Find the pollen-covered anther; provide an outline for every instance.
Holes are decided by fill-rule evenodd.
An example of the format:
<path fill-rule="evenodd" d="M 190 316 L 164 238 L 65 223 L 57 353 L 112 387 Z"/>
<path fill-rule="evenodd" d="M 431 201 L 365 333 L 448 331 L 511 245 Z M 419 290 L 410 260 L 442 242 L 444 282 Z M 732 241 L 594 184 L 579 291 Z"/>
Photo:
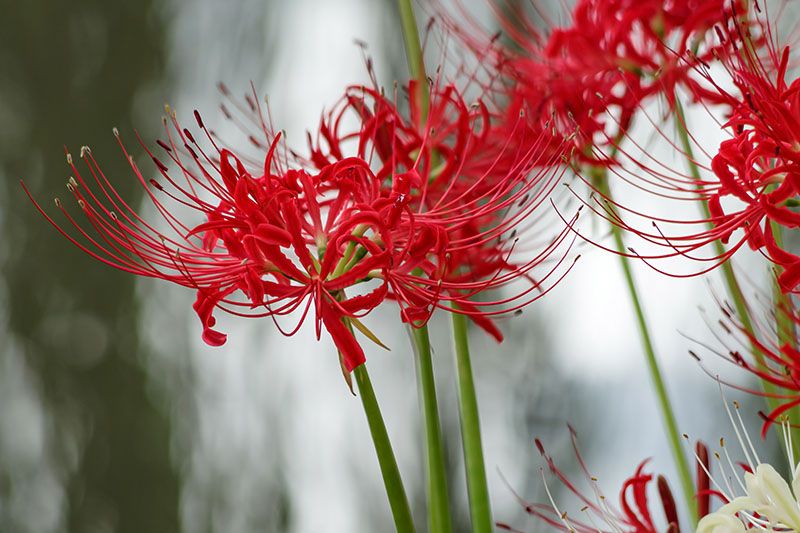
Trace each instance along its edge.
<path fill-rule="evenodd" d="M 83 145 L 85 146 L 81 146 L 80 151 L 80 156 L 83 160 L 87 154 L 91 155 L 91 150 L 89 146 Z"/>

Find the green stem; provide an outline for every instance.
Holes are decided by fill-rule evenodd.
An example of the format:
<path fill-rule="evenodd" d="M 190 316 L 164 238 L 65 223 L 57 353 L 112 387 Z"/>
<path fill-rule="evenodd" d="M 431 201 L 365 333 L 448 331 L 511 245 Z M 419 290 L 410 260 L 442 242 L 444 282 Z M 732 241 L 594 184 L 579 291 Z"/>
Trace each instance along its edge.
<path fill-rule="evenodd" d="M 415 350 L 418 382 L 426 436 L 427 472 L 429 519 L 429 533 L 449 533 L 451 529 L 444 457 L 435 386 L 430 342 L 427 325 L 419 328 L 409 327 Z M 410 74 L 417 82 L 417 102 L 420 113 L 419 122 L 423 125 L 427 119 L 429 104 L 429 97 L 424 59 L 413 7 L 411 0 L 398 0 L 398 5 Z"/>
<path fill-rule="evenodd" d="M 397 533 L 414 533 L 414 528 L 410 508 L 400 473 L 379 406 L 366 366 L 362 364 L 355 369 L 354 373 L 364 411 L 366 416 L 390 505 Z"/>
<path fill-rule="evenodd" d="M 473 533 L 491 533 L 493 529 L 488 488 L 482 445 L 477 397 L 474 384 L 468 340 L 467 318 L 459 313 L 451 312 L 453 338 L 455 351 L 458 380 L 458 392 L 461 428 L 467 484 Z"/>
<path fill-rule="evenodd" d="M 429 533 L 450 533 L 451 527 L 445 465 L 445 459 L 437 402 L 430 341 L 427 325 L 419 328 L 410 327 L 410 332 L 415 350 L 418 386 L 421 399 L 421 405 L 424 422 L 426 445 L 426 472 L 428 491 Z"/>
<path fill-rule="evenodd" d="M 664 422 L 667 437 L 693 523 L 697 522 L 697 503 L 695 497 L 695 490 L 689 465 L 683 450 L 681 436 L 655 352 L 654 347 L 640 299 L 630 263 L 629 258 L 625 256 L 626 250 L 623 239 L 621 228 L 612 222 L 610 226 L 616 249 L 620 253 L 619 257 L 631 301 L 634 307 L 638 327 L 648 369 L 657 397 Z M 605 169 L 593 168 L 591 174 L 595 187 L 607 199 L 611 200 L 611 193 Z"/>
<path fill-rule="evenodd" d="M 418 83 L 417 90 L 417 95 L 419 106 L 421 113 L 420 119 L 423 123 L 427 118 L 429 102 L 429 96 L 427 84 L 427 76 L 424 61 L 412 0 L 398 0 L 398 4 L 409 70 L 410 74 Z"/>

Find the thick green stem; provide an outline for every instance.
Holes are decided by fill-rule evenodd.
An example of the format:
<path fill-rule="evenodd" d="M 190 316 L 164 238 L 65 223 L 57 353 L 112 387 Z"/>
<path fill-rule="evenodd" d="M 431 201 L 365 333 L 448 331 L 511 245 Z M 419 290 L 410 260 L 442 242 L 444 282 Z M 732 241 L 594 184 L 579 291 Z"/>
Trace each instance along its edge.
<path fill-rule="evenodd" d="M 414 533 L 414 528 L 409 503 L 404 488 L 402 480 L 388 434 L 366 366 L 362 364 L 354 370 L 354 373 L 360 396 L 378 459 L 397 533 Z"/>
<path fill-rule="evenodd" d="M 464 315 L 454 312 L 451 315 L 453 337 L 458 379 L 458 392 L 461 428 L 468 493 L 473 533 L 492 533 L 493 526 L 483 452 L 477 399 L 473 377 L 468 340 L 467 320 Z"/>
<path fill-rule="evenodd" d="M 426 446 L 426 473 L 428 493 L 429 533 L 450 533 L 451 529 L 445 463 L 445 458 L 437 402 L 430 341 L 427 326 L 417 328 L 410 327 L 410 332 L 415 350 L 417 375 L 421 406 L 424 423 Z"/>
<path fill-rule="evenodd" d="M 398 6 L 400 14 L 402 29 L 410 75 L 417 81 L 417 95 L 419 108 L 421 113 L 420 120 L 424 122 L 427 118 L 429 102 L 429 96 L 427 84 L 427 76 L 424 62 L 424 58 L 419 36 L 412 0 L 398 0 Z"/>
<path fill-rule="evenodd" d="M 693 522 L 697 521 L 697 503 L 695 497 L 695 490 L 689 465 L 682 446 L 681 436 L 658 362 L 655 351 L 630 264 L 629 258 L 624 255 L 626 252 L 621 229 L 618 225 L 610 223 L 611 231 L 616 249 L 620 254 L 619 256 L 630 298 L 634 308 L 645 358 L 664 422 L 666 435 L 680 479 L 683 491 Z M 611 193 L 605 170 L 600 168 L 593 168 L 591 174 L 594 185 L 605 198 L 611 200 Z"/>

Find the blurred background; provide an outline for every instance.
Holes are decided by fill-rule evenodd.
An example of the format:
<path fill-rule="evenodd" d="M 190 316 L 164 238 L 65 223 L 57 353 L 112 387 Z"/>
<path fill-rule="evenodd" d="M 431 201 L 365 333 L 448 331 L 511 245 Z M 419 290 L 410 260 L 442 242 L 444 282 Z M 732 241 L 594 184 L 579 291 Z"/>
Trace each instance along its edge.
<path fill-rule="evenodd" d="M 146 140 L 158 137 L 165 102 L 187 121 L 195 108 L 222 133 L 231 128 L 218 110 L 220 80 L 241 95 L 254 83 L 259 94 L 269 94 L 274 122 L 298 143 L 348 83 L 367 80 L 358 39 L 367 43 L 383 85 L 405 77 L 405 60 L 394 1 L 250 0 L 33 1 L 6 3 L 0 21 L 0 329 L 0 531 L 24 533 L 259 532 L 389 532 L 391 519 L 361 406 L 344 385 L 333 346 L 327 339 L 317 343 L 309 326 L 287 340 L 267 321 L 220 319 L 230 341 L 216 350 L 203 345 L 190 292 L 152 280 L 139 280 L 94 262 L 59 236 L 34 209 L 18 184 L 21 178 L 47 209 L 66 189 L 65 145 L 74 154 L 87 144 L 117 188 L 136 206 L 142 195 L 110 131 L 115 127 L 129 140 L 136 129 Z M 678 489 L 617 259 L 588 247 L 566 282 L 520 316 L 500 322 L 508 340 L 501 346 L 473 331 L 474 359 L 495 517 L 530 532 L 542 529 L 525 515 L 513 492 L 529 500 L 545 500 L 534 436 L 539 436 L 568 472 L 574 464 L 565 423 L 576 427 L 587 461 L 611 497 L 640 461 L 652 456 L 651 470 L 665 473 Z M 707 280 L 666 278 L 638 263 L 636 271 L 682 431 L 711 442 L 730 432 L 717 387 L 687 354 L 692 338 L 710 338 L 697 307 L 715 310 Z M 410 349 L 391 309 L 371 314 L 370 326 L 393 349 L 390 354 L 367 347 L 370 368 L 421 531 L 425 506 L 421 431 Z M 445 321 L 432 327 L 457 531 L 466 531 L 468 521 L 455 396 L 454 368 Z M 756 258 L 742 259 L 755 279 L 764 273 Z M 708 124 L 699 111 L 688 121 Z"/>

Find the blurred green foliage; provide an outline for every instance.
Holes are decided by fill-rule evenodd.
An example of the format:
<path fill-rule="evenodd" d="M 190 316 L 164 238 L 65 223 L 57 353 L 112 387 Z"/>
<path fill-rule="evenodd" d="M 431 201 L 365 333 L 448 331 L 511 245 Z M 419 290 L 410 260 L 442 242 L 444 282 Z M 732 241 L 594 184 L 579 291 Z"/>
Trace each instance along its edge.
<path fill-rule="evenodd" d="M 75 217 L 81 215 L 63 184 L 71 172 L 64 159 L 65 142 L 77 161 L 81 143 L 89 144 L 108 175 L 130 176 L 129 168 L 112 135 L 112 125 L 130 133 L 135 123 L 135 102 L 142 89 L 159 83 L 164 65 L 164 33 L 151 1 L 36 0 L 5 5 L 0 18 L 0 165 L 3 240 L 1 251 L 8 332 L 0 343 L 0 359 L 21 355 L 45 415 L 42 460 L 52 465 L 64 489 L 64 501 L 49 501 L 62 520 L 57 529 L 79 532 L 169 532 L 178 530 L 178 480 L 170 459 L 170 429 L 166 415 L 148 391 L 148 381 L 138 343 L 133 277 L 92 262 L 49 227 L 26 199 L 18 182 L 21 177 L 47 210 L 58 215 L 51 198 L 59 195 Z M 34 514 L 43 511 L 30 502 L 30 508 L 0 504 L 0 531 L 34 531 Z M 0 451 L 0 502 L 19 501 L 20 477 L 28 475 Z M 136 203 L 139 193 L 133 179 L 118 179 L 121 192 Z"/>

